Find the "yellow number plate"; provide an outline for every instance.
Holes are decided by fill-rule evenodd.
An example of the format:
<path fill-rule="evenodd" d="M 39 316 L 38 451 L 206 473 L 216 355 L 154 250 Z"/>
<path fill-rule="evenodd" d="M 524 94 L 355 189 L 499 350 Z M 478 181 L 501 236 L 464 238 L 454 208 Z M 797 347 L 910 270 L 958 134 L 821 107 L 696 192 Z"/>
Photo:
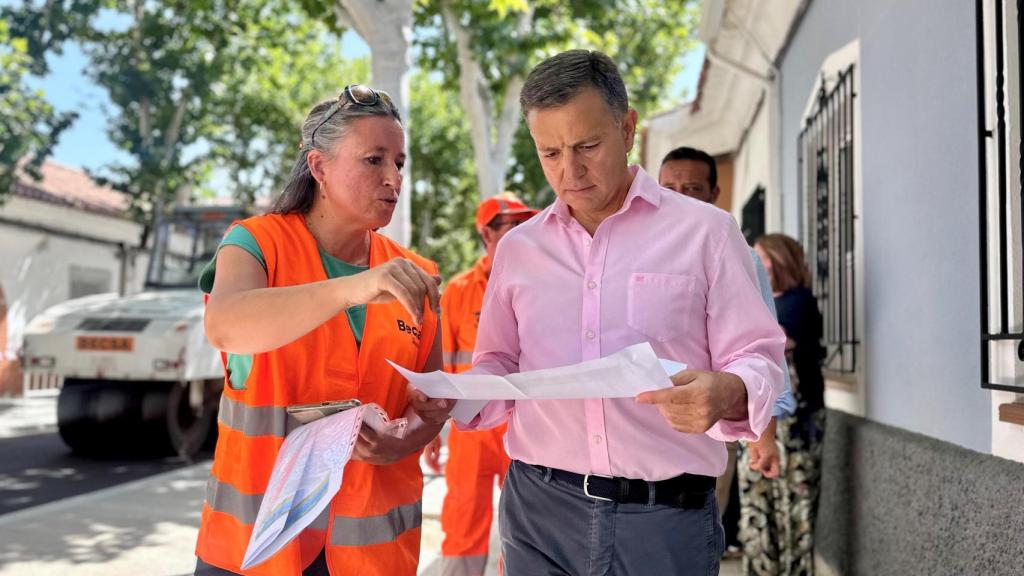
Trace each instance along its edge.
<path fill-rule="evenodd" d="M 121 352 L 133 352 L 133 338 L 129 337 L 108 337 L 86 336 L 78 336 L 76 339 L 76 349 L 90 351 Z"/>

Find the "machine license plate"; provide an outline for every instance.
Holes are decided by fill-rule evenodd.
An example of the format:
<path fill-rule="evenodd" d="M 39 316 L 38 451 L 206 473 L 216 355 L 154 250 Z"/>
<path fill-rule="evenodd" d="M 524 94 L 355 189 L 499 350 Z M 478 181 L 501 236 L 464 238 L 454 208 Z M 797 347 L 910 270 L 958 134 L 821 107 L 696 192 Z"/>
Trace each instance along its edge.
<path fill-rule="evenodd" d="M 78 336 L 76 339 L 76 349 L 88 351 L 121 352 L 133 352 L 133 337 L 109 337 L 87 336 Z"/>

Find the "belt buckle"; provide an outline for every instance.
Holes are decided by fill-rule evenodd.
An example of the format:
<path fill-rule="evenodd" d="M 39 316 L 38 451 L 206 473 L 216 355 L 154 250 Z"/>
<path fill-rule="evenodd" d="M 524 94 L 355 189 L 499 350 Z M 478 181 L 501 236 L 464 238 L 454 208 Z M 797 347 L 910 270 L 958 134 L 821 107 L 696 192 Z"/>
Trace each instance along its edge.
<path fill-rule="evenodd" d="M 610 479 L 614 477 L 609 476 L 594 474 L 585 474 L 583 482 L 583 490 L 585 495 L 591 498 L 598 500 L 613 502 L 614 501 L 610 498 L 594 495 L 589 492 L 589 481 L 591 476 Z"/>

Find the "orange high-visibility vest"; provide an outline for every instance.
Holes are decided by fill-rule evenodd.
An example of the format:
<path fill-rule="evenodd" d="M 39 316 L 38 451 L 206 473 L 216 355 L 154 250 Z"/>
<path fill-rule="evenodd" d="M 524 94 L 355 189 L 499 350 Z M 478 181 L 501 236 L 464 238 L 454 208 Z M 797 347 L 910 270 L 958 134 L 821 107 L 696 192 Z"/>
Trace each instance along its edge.
<path fill-rule="evenodd" d="M 442 295 L 442 343 L 444 370 L 450 373 L 461 373 L 471 368 L 481 309 L 487 284 L 487 268 L 489 264 L 486 256 L 479 259 L 472 268 L 454 276 L 448 283 Z"/>
<path fill-rule="evenodd" d="M 457 564 L 454 572 L 468 574 L 482 574 L 488 551 L 489 534 L 493 512 L 493 489 L 495 475 L 502 483 L 510 461 L 504 449 L 503 440 L 507 426 L 503 424 L 495 429 L 481 431 L 465 432 L 452 428 L 448 437 L 449 459 L 444 471 L 448 490 L 443 506 L 441 520 L 445 537 L 442 543 L 442 553 L 446 564 Z M 477 334 L 479 318 L 487 283 L 487 260 L 484 256 L 469 270 L 454 277 L 447 286 L 442 297 L 442 343 L 445 370 L 455 374 L 470 369 Z"/>
<path fill-rule="evenodd" d="M 388 304 L 369 304 L 361 346 L 357 346 L 346 315 L 341 313 L 295 341 L 268 352 L 256 354 L 244 389 L 236 390 L 225 384 L 219 415 L 219 433 L 196 552 L 204 562 L 234 572 L 256 576 L 299 575 L 326 546 L 327 563 L 332 575 L 415 575 L 419 556 L 422 486 L 418 451 L 391 465 L 379 466 L 351 460 L 346 467 L 342 487 L 321 518 L 266 562 L 243 572 L 240 566 L 253 529 L 253 525 L 279 449 L 288 431 L 298 425 L 285 411 L 288 405 L 354 398 L 379 404 L 393 418 L 402 416 L 407 406 L 407 383 L 383 360 L 390 359 L 417 372 L 423 370 L 435 338 L 438 318 L 428 306 L 419 326 L 397 301 Z M 266 260 L 268 286 L 277 288 L 327 280 L 316 242 L 299 214 L 258 216 L 240 222 L 255 238 Z M 381 235 L 371 232 L 370 268 L 399 257 L 411 259 L 431 275 L 438 272 L 435 264 L 414 254 Z"/>

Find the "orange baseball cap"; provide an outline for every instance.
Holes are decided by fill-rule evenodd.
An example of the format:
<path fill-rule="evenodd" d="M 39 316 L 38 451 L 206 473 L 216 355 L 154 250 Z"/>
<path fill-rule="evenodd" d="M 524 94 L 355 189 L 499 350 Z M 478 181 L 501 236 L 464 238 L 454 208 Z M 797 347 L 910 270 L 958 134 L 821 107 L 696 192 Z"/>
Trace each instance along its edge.
<path fill-rule="evenodd" d="M 510 192 L 503 192 L 493 197 L 483 200 L 479 205 L 476 214 L 476 225 L 478 230 L 480 230 L 491 222 L 496 216 L 506 214 L 526 214 L 532 216 L 539 211 L 528 206 L 517 196 Z"/>

